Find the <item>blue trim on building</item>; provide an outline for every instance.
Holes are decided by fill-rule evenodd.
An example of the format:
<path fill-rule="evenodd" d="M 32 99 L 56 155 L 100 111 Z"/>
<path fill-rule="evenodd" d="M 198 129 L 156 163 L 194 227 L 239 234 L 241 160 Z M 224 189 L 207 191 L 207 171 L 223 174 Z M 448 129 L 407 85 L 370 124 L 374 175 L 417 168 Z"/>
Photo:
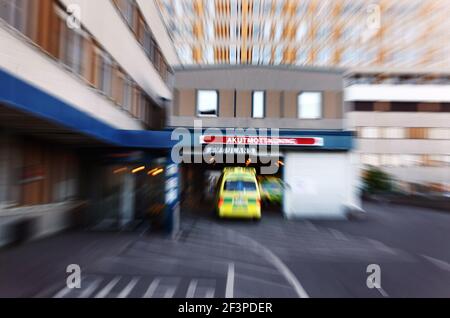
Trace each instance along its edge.
<path fill-rule="evenodd" d="M 170 149 L 179 142 L 171 139 L 172 128 L 159 131 L 145 131 L 119 130 L 81 111 L 69 104 L 0 69 L 0 102 L 7 106 L 66 128 L 74 132 L 82 134 L 111 145 L 126 148 L 149 149 Z M 314 131 L 280 130 L 280 136 L 292 137 L 307 136 L 324 138 L 324 147 L 310 147 L 311 149 L 349 151 L 353 146 L 353 134 L 349 131 Z M 193 140 L 199 135 L 191 134 L 189 139 L 192 145 L 198 145 L 198 140 Z M 295 150 L 309 149 L 307 147 L 294 147 Z M 184 131 L 193 133 L 194 129 L 187 129 Z M 224 134 L 226 130 L 216 130 Z"/>
<path fill-rule="evenodd" d="M 78 133 L 80 133 L 111 145 L 122 147 L 143 148 L 158 148 L 167 149 L 172 148 L 173 144 L 170 139 L 170 131 L 131 131 L 119 130 L 79 110 L 67 103 L 0 69 L 0 102 L 12 108 L 61 126 Z"/>

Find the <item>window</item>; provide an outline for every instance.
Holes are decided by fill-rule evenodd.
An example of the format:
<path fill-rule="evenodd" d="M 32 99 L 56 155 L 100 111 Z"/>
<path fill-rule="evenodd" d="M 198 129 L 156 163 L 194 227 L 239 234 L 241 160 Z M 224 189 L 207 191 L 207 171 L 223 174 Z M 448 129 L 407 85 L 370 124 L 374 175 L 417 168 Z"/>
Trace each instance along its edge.
<path fill-rule="evenodd" d="M 363 165 L 374 166 L 379 166 L 380 164 L 379 156 L 376 154 L 362 154 L 361 157 L 361 162 Z"/>
<path fill-rule="evenodd" d="M 298 95 L 298 114 L 299 118 L 304 119 L 320 119 L 322 116 L 322 93 L 318 92 L 303 92 Z"/>
<path fill-rule="evenodd" d="M 250 192 L 257 191 L 256 183 L 254 182 L 248 181 L 244 181 L 238 180 L 240 181 L 226 181 L 224 187 L 224 191 L 235 191 Z"/>
<path fill-rule="evenodd" d="M 131 81 L 128 77 L 124 79 L 123 84 L 124 85 L 123 90 L 123 98 L 122 105 L 125 110 L 129 111 L 131 110 L 132 100 L 132 92 L 133 90 Z"/>
<path fill-rule="evenodd" d="M 439 139 L 450 140 L 450 129 L 446 128 L 430 128 L 428 131 L 428 138 L 431 139 Z"/>
<path fill-rule="evenodd" d="M 413 128 L 409 128 L 408 131 L 408 138 L 411 139 L 426 139 L 428 134 L 428 130 L 427 128 L 415 127 Z"/>
<path fill-rule="evenodd" d="M 253 91 L 252 104 L 252 117 L 255 118 L 264 118 L 265 116 L 265 92 L 263 91 L 255 91 L 254 93 Z"/>
<path fill-rule="evenodd" d="M 384 127 L 383 137 L 387 139 L 401 139 L 405 138 L 406 134 L 405 129 L 400 127 L 386 127 L 385 129 Z"/>
<path fill-rule="evenodd" d="M 106 56 L 100 56 L 100 60 L 99 83 L 99 89 L 108 96 L 112 96 L 112 62 L 110 58 Z"/>
<path fill-rule="evenodd" d="M 377 127 L 361 127 L 360 132 L 360 138 L 375 139 L 380 138 L 380 129 Z"/>
<path fill-rule="evenodd" d="M 64 63 L 74 72 L 81 75 L 82 74 L 83 58 L 83 49 L 84 39 L 81 34 L 73 30 L 66 28 L 66 36 L 61 41 L 63 48 L 63 56 L 62 58 Z M 62 33 L 63 38 L 64 37 L 64 33 Z"/>
<path fill-rule="evenodd" d="M 200 116 L 218 116 L 218 92 L 213 90 L 199 90 L 197 96 L 197 115 Z"/>
<path fill-rule="evenodd" d="M 4 19 L 6 22 L 21 32 L 26 34 L 26 19 L 28 0 L 0 0 L 0 18 Z"/>

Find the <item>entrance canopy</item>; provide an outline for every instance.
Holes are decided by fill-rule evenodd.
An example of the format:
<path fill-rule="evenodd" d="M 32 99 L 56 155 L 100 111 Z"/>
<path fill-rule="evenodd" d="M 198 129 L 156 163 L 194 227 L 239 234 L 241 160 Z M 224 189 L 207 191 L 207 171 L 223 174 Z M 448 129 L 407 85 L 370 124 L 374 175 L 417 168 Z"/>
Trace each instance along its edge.
<path fill-rule="evenodd" d="M 229 145 L 229 140 L 236 146 L 260 146 L 265 145 L 278 146 L 282 149 L 305 149 L 343 151 L 349 151 L 352 147 L 352 132 L 347 131 L 303 130 L 285 130 L 277 131 L 276 137 L 270 132 L 261 135 L 258 129 L 249 134 L 242 134 L 238 130 L 230 135 L 230 129 L 223 130 L 215 129 L 213 134 L 207 129 L 203 130 L 182 128 L 159 131 L 136 130 L 120 130 L 92 117 L 73 106 L 26 82 L 0 69 L 0 104 L 9 109 L 22 114 L 26 117 L 36 118 L 69 131 L 112 146 L 127 148 L 150 149 L 171 149 L 175 146 L 191 147 L 202 147 L 206 144 Z"/>

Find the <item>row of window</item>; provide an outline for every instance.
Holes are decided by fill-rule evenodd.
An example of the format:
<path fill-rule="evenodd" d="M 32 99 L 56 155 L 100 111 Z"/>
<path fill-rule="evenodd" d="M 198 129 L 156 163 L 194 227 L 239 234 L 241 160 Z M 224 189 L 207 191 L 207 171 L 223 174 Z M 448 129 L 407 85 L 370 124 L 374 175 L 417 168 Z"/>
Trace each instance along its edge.
<path fill-rule="evenodd" d="M 361 84 L 381 84 L 396 85 L 403 84 L 426 85 L 424 84 L 433 85 L 446 85 L 450 84 L 450 76 L 446 75 L 434 75 L 436 76 L 422 74 L 418 75 L 391 75 L 377 74 L 361 75 L 360 74 L 349 76 L 346 80 L 346 86 L 356 85 Z"/>
<path fill-rule="evenodd" d="M 382 167 L 445 167 L 450 166 L 450 155 L 431 155 L 409 154 L 361 154 L 360 160 L 361 164 L 369 166 Z"/>
<path fill-rule="evenodd" d="M 384 102 L 362 101 L 353 102 L 353 111 L 370 112 L 374 111 L 379 112 L 450 112 L 450 103 L 431 103 L 409 102 Z"/>
<path fill-rule="evenodd" d="M 119 10 L 122 16 L 125 20 L 155 68 L 159 73 L 162 79 L 167 83 L 170 79 L 173 73 L 173 72 L 166 61 L 152 33 L 150 28 L 145 21 L 144 17 L 135 0 L 112 0 L 113 2 Z"/>
<path fill-rule="evenodd" d="M 305 92 L 298 93 L 297 99 L 298 119 L 318 119 L 322 118 L 323 101 L 322 92 Z M 196 101 L 197 116 L 202 117 L 219 117 L 219 92 L 215 90 L 198 90 L 197 93 L 197 103 Z M 252 91 L 252 118 L 259 119 L 265 118 L 266 114 L 266 91 Z"/>
<path fill-rule="evenodd" d="M 422 139 L 445 140 L 450 140 L 450 128 L 433 128 L 415 127 L 411 128 L 399 127 L 357 127 L 356 130 L 358 138 L 365 139 Z"/>
<path fill-rule="evenodd" d="M 67 26 L 67 13 L 59 1 L 53 0 L 42 1 L 24 0 L 0 0 L 0 17 L 28 37 L 45 51 L 59 61 L 69 70 L 77 75 L 87 83 L 124 110 L 143 122 L 149 127 L 158 129 L 163 126 L 163 111 L 150 98 L 146 93 L 96 41 L 84 28 L 72 29 Z"/>

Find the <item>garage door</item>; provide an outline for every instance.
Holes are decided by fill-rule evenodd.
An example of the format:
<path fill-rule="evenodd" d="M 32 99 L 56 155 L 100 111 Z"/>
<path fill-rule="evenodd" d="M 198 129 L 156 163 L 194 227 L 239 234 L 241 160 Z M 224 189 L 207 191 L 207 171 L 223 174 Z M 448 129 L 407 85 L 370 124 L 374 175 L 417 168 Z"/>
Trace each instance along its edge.
<path fill-rule="evenodd" d="M 284 180 L 287 184 L 284 199 L 284 212 L 287 218 L 341 218 L 345 217 L 345 206 L 351 186 L 351 169 L 350 158 L 347 153 L 320 152 L 316 153 L 311 152 L 295 152 L 293 153 L 287 153 L 285 157 L 285 163 Z"/>

